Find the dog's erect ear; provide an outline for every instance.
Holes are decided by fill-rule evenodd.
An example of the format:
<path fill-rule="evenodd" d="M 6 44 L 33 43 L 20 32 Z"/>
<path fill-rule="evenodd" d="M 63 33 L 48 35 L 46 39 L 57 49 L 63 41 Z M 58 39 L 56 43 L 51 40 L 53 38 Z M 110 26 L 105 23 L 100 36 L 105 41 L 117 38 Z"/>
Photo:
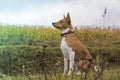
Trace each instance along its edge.
<path fill-rule="evenodd" d="M 64 19 L 65 17 L 65 15 L 63 14 Z"/>
<path fill-rule="evenodd" d="M 68 19 L 70 20 L 70 15 L 68 11 L 67 18 Z"/>
<path fill-rule="evenodd" d="M 67 15 L 68 24 L 72 25 L 71 24 L 71 21 L 69 11 Z"/>

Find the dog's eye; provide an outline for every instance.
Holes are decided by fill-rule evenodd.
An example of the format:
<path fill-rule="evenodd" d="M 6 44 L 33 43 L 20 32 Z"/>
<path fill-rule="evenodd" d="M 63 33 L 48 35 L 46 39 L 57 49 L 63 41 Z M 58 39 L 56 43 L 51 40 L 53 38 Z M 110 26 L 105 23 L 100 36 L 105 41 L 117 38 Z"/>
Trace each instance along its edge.
<path fill-rule="evenodd" d="M 62 23 L 62 20 L 59 22 Z"/>

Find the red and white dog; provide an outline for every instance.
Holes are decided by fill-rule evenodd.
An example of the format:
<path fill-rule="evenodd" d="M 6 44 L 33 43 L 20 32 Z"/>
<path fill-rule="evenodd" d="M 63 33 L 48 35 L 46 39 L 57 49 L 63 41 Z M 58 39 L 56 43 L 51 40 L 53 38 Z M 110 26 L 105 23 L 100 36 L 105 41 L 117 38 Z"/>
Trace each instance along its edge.
<path fill-rule="evenodd" d="M 64 15 L 64 18 L 57 22 L 54 22 L 52 23 L 54 27 L 61 30 L 62 32 L 61 36 L 62 36 L 61 46 L 61 50 L 64 56 L 64 73 L 62 74 L 66 74 L 68 71 L 68 75 L 70 75 L 72 72 L 74 68 L 74 65 L 77 71 L 77 74 L 79 74 L 84 71 L 88 69 L 88 68 L 92 68 L 93 70 L 93 65 L 91 63 L 92 59 L 93 61 L 92 57 L 86 47 L 78 40 L 74 34 L 74 32 L 71 22 L 69 13 L 68 13 L 66 18 Z M 68 60 L 69 62 L 69 71 L 68 68 Z"/>

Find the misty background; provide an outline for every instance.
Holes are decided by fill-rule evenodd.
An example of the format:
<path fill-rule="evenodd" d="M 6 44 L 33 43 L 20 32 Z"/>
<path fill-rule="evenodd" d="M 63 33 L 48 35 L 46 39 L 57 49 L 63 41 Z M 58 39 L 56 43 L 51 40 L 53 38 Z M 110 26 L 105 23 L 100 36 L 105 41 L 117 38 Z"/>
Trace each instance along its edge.
<path fill-rule="evenodd" d="M 103 22 L 104 20 L 102 16 L 104 14 L 104 10 L 106 6 L 107 12 L 105 18 L 105 26 L 110 26 L 119 27 L 120 25 L 120 0 L 0 0 L 0 24 L 7 24 L 24 25 L 39 25 L 48 26 L 52 26 L 51 24 L 52 22 L 60 20 L 62 17 L 63 19 L 63 14 L 67 14 L 69 12 L 71 16 L 71 20 L 73 25 L 76 26 L 88 25 L 95 26 L 103 26 L 104 23 Z"/>

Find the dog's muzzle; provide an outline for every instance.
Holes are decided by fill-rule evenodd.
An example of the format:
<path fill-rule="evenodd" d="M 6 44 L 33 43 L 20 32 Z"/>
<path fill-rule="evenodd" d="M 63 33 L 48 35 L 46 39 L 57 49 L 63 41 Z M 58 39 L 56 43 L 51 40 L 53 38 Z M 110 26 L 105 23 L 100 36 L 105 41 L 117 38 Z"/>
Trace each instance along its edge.
<path fill-rule="evenodd" d="M 55 23 L 53 23 L 52 24 L 55 28 Z"/>
<path fill-rule="evenodd" d="M 52 23 L 53 26 L 58 29 L 62 29 L 61 28 L 55 25 L 55 23 Z"/>

